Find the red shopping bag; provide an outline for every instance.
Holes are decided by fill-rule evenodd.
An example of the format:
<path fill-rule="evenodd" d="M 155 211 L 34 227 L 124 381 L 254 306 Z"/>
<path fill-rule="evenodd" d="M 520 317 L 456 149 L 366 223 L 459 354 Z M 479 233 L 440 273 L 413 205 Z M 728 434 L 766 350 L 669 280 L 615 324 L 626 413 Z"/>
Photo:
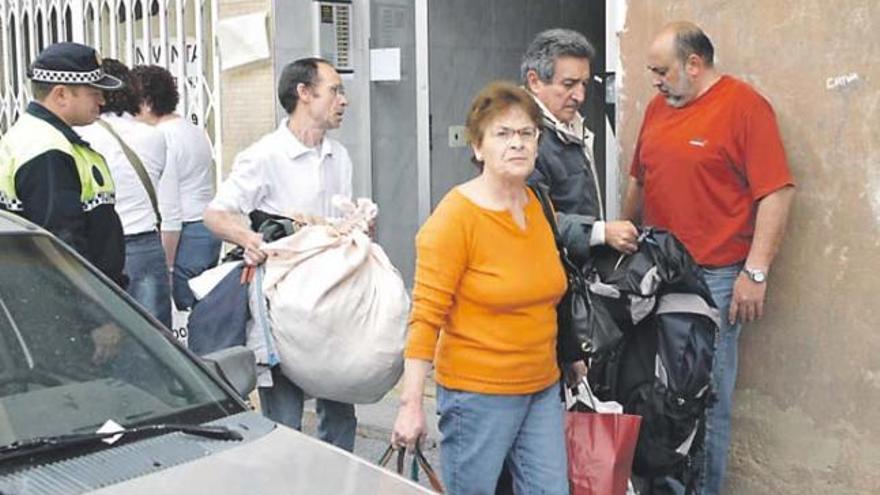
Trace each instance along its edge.
<path fill-rule="evenodd" d="M 572 495 L 626 495 L 641 420 L 640 416 L 618 413 L 599 412 L 603 407 L 597 407 L 587 387 L 587 392 L 590 402 L 583 402 L 584 392 L 578 393 L 579 397 L 566 413 L 565 435 L 568 455 L 568 472 Z M 584 409 L 581 404 L 587 405 L 592 411 L 576 410 Z M 571 392 L 565 387 L 569 397 Z"/>

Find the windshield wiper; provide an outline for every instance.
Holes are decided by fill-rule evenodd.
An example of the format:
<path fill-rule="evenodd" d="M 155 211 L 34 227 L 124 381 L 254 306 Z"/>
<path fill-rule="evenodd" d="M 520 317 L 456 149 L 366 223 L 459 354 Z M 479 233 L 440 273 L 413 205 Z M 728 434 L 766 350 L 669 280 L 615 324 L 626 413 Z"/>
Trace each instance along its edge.
<path fill-rule="evenodd" d="M 0 462 L 19 457 L 31 455 L 77 447 L 100 446 L 110 447 L 117 444 L 103 441 L 121 434 L 120 440 L 135 440 L 168 433 L 178 432 L 211 439 L 239 441 L 243 439 L 241 433 L 224 426 L 211 426 L 176 424 L 154 424 L 101 433 L 68 434 L 53 436 L 40 437 L 13 442 L 0 448 Z"/>

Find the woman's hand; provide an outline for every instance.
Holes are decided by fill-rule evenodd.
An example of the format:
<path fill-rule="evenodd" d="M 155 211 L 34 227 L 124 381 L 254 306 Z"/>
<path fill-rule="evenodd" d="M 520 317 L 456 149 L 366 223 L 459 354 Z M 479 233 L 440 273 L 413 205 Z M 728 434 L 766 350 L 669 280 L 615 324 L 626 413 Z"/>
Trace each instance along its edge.
<path fill-rule="evenodd" d="M 409 402 L 403 402 L 400 407 L 391 435 L 391 443 L 396 447 L 405 447 L 408 449 L 412 449 L 426 437 L 426 424 L 424 410 L 423 411 L 421 400 L 417 400 Z"/>
<path fill-rule="evenodd" d="M 432 365 L 429 361 L 410 358 L 406 358 L 404 365 L 403 385 L 401 396 L 401 403 L 391 436 L 391 443 L 396 447 L 414 448 L 426 435 L 426 422 L 423 407 L 424 384 L 428 373 Z"/>

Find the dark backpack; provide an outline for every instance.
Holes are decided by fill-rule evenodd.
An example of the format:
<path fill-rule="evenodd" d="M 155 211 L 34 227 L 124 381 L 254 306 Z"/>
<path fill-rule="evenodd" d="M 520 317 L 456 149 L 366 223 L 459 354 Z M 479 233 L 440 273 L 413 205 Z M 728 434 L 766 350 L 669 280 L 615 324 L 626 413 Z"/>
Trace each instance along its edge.
<path fill-rule="evenodd" d="M 692 488 L 698 474 L 695 459 L 703 444 L 705 411 L 712 401 L 711 372 L 719 321 L 717 309 L 697 265 L 680 242 L 670 233 L 649 228 L 641 231 L 638 253 L 623 257 L 610 249 L 595 251 L 584 273 L 592 281 L 593 305 L 609 316 L 622 332 L 624 337 L 617 347 L 591 360 L 589 379 L 596 395 L 603 400 L 614 400 L 622 404 L 626 413 L 639 415 L 643 417 L 633 465 L 634 474 L 646 478 L 673 476 Z"/>
<path fill-rule="evenodd" d="M 207 294 L 193 306 L 187 327 L 189 333 L 188 349 L 201 356 L 234 346 L 246 346 L 247 330 L 247 323 L 251 318 L 249 306 L 249 285 L 242 281 L 243 265 L 235 268 L 228 274 Z M 264 241 L 270 242 L 292 234 L 297 230 L 296 222 L 287 218 L 268 214 L 256 209 L 250 215 L 252 229 L 262 234 Z M 244 249 L 237 246 L 224 257 L 223 262 L 239 261 L 243 259 Z"/>

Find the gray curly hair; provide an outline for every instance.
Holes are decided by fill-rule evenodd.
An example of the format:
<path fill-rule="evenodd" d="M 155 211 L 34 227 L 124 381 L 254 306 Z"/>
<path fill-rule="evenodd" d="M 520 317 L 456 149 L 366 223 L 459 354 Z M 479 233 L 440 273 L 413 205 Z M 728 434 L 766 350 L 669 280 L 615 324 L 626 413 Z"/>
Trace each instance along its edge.
<path fill-rule="evenodd" d="M 581 34 L 573 30 L 557 28 L 546 30 L 538 34 L 528 47 L 522 59 L 521 66 L 521 74 L 522 82 L 526 84 L 526 77 L 529 70 L 534 70 L 542 81 L 551 82 L 554 75 L 555 62 L 559 57 L 569 56 L 579 58 L 585 58 L 592 62 L 596 55 L 595 47 Z"/>

